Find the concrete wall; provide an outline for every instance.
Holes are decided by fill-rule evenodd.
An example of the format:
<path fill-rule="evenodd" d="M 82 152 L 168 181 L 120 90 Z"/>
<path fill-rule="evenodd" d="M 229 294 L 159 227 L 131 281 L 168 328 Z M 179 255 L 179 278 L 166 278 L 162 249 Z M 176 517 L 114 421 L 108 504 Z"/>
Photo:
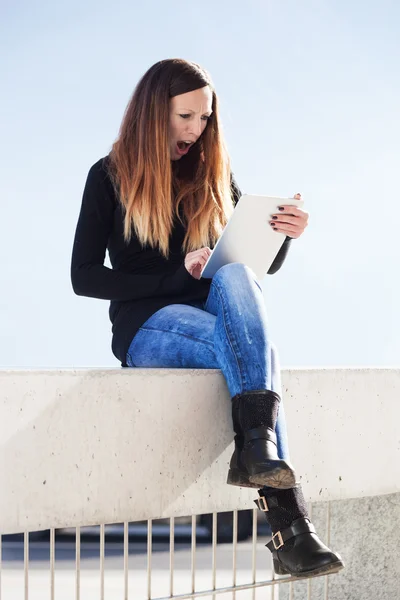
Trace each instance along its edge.
<path fill-rule="evenodd" d="M 229 396 L 223 377 L 218 370 L 116 369 L 104 370 L 0 371 L 0 533 L 8 533 L 57 527 L 128 521 L 253 507 L 254 491 L 225 485 L 227 468 L 232 450 L 232 433 Z M 400 370 L 390 369 L 285 370 L 282 375 L 283 393 L 288 423 L 292 458 L 303 483 L 306 497 L 311 500 L 330 500 L 389 494 L 400 491 Z"/>

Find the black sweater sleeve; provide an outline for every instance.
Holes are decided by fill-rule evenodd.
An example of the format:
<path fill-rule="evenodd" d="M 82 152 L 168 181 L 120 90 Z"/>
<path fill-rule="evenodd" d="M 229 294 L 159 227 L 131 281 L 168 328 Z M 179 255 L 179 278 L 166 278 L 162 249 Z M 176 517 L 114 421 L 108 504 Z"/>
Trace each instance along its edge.
<path fill-rule="evenodd" d="M 107 244 L 113 223 L 115 203 L 105 183 L 105 174 L 97 162 L 89 171 L 83 194 L 82 203 L 74 240 L 71 265 L 71 279 L 74 292 L 78 295 L 110 300 L 124 301 L 148 297 L 177 295 L 193 279 L 182 263 L 173 274 L 130 274 L 104 266 Z"/>
<path fill-rule="evenodd" d="M 281 267 L 287 255 L 292 239 L 291 237 L 286 236 L 285 240 L 269 269 L 267 273 L 272 274 L 276 273 Z M 234 205 L 236 205 L 241 195 L 242 195 L 234 176 L 232 172 L 231 177 L 231 187 Z"/>

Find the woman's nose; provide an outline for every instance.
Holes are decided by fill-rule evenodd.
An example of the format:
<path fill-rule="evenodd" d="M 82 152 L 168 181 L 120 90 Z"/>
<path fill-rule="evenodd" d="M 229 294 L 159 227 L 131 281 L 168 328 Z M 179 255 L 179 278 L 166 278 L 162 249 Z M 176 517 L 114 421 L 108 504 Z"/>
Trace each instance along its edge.
<path fill-rule="evenodd" d="M 201 134 L 202 132 L 201 129 L 202 123 L 200 119 L 198 121 L 196 118 L 196 120 L 191 121 L 189 130 L 191 134 L 195 135 L 197 139 Z"/>

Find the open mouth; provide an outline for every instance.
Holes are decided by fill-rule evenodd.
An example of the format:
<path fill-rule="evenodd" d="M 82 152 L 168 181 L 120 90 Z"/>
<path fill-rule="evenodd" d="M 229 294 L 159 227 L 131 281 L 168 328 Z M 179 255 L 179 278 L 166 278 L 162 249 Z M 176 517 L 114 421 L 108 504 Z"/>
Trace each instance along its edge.
<path fill-rule="evenodd" d="M 184 151 L 188 150 L 191 146 L 193 143 L 194 142 L 184 141 L 178 141 L 177 144 L 179 150 Z"/>

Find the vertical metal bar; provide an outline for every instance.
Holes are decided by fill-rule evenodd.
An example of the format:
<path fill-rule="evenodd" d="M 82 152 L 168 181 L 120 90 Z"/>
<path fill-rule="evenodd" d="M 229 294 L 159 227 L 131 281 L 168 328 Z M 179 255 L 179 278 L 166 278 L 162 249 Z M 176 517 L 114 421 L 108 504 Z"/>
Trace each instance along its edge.
<path fill-rule="evenodd" d="M 147 596 L 148 600 L 151 600 L 151 570 L 152 548 L 152 521 L 150 518 L 148 521 L 147 545 Z"/>
<path fill-rule="evenodd" d="M 128 600 L 128 571 L 129 565 L 128 567 L 129 553 L 129 523 L 124 521 L 124 600 Z"/>
<path fill-rule="evenodd" d="M 233 570 L 233 588 L 237 587 L 236 586 L 237 564 L 237 545 L 238 523 L 238 512 L 236 508 L 233 512 L 233 562 L 232 566 Z M 235 600 L 237 592 L 233 591 L 233 600 Z"/>
<path fill-rule="evenodd" d="M 24 532 L 24 582 L 25 592 L 24 596 L 25 600 L 28 600 L 28 592 L 29 582 L 28 578 L 29 568 L 29 532 Z"/>
<path fill-rule="evenodd" d="M 330 544 L 331 530 L 331 503 L 329 500 L 327 503 L 326 525 L 326 537 L 327 541 L 326 543 L 329 548 Z M 328 600 L 328 592 L 329 594 L 328 585 L 329 583 L 328 576 L 325 576 L 325 600 Z"/>
<path fill-rule="evenodd" d="M 55 600 L 55 529 L 51 527 L 50 532 L 50 596 L 51 600 Z"/>
<path fill-rule="evenodd" d="M 100 600 L 104 600 L 104 576 L 105 556 L 105 527 L 102 523 L 100 526 Z"/>
<path fill-rule="evenodd" d="M 212 518 L 212 589 L 216 591 L 216 556 L 217 534 L 217 513 L 213 511 Z M 213 593 L 213 600 L 214 600 L 216 595 Z"/>
<path fill-rule="evenodd" d="M 276 584 L 273 584 L 271 588 L 271 600 L 275 600 L 275 592 Z M 275 581 L 276 577 L 273 560 L 272 562 L 272 568 L 271 581 Z M 277 589 L 278 593 L 277 595 L 279 600 L 279 586 Z"/>
<path fill-rule="evenodd" d="M 80 528 L 78 525 L 76 528 L 76 588 L 75 592 L 76 600 L 80 600 L 80 540 L 81 542 L 80 535 Z"/>
<path fill-rule="evenodd" d="M 252 583 L 255 584 L 256 582 L 256 556 L 257 534 L 257 510 L 255 507 L 252 511 L 252 519 L 253 517 L 252 526 Z M 252 599 L 255 600 L 256 596 L 256 588 L 253 588 L 252 593 Z"/>
<path fill-rule="evenodd" d="M 294 595 L 293 597 L 294 592 L 293 587 L 293 582 L 290 582 L 289 585 L 289 600 L 293 600 Z"/>
<path fill-rule="evenodd" d="M 191 541 L 191 585 L 193 595 L 195 592 L 195 581 L 196 559 L 196 515 L 192 515 Z"/>
<path fill-rule="evenodd" d="M 171 598 L 173 596 L 174 578 L 174 532 L 175 534 L 174 525 L 174 517 L 170 517 L 170 594 Z"/>

